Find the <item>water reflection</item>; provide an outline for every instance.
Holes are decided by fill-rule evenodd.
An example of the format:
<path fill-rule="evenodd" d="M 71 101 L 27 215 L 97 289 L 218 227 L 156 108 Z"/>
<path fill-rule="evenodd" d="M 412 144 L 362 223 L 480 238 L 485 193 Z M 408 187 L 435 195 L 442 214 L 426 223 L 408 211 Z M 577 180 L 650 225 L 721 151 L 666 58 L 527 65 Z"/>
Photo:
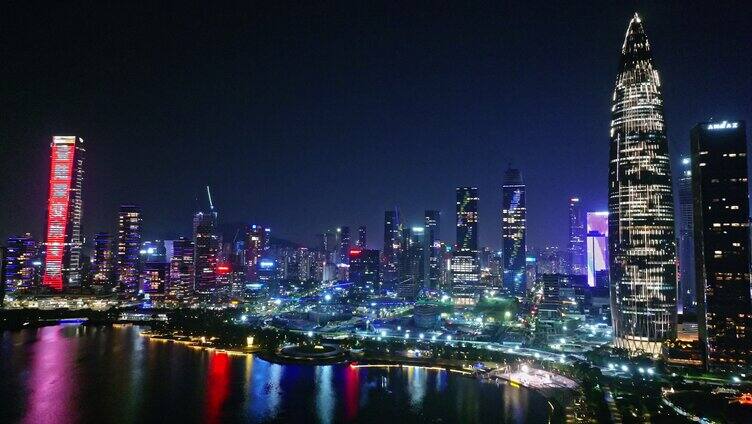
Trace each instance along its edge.
<path fill-rule="evenodd" d="M 211 353 L 209 361 L 209 371 L 207 375 L 205 398 L 205 412 L 204 417 L 206 423 L 217 423 L 221 421 L 221 415 L 222 407 L 229 391 L 228 385 L 229 381 L 229 369 L 230 365 L 227 353 Z"/>
<path fill-rule="evenodd" d="M 194 349 L 167 342 L 150 341 L 139 336 L 138 328 L 58 327 L 2 334 L 0 356 L 0 422 L 53 423 L 91 422 L 119 422 L 132 423 L 157 422 L 167 418 L 171 421 L 188 423 L 199 422 L 405 422 L 547 422 L 548 406 L 542 397 L 521 389 L 480 383 L 471 378 L 446 372 L 418 367 L 390 368 L 357 368 L 343 365 L 315 366 L 273 364 L 252 356 L 236 356 Z"/>
<path fill-rule="evenodd" d="M 344 370 L 345 375 L 344 378 L 344 402 L 345 418 L 347 421 L 351 421 L 355 419 L 358 413 L 359 406 L 360 380 L 360 373 L 359 369 L 351 367 L 345 367 Z"/>
<path fill-rule="evenodd" d="M 315 367 L 316 405 L 316 409 L 319 422 L 324 423 L 332 423 L 334 415 L 335 396 L 332 379 L 332 366 Z"/>
<path fill-rule="evenodd" d="M 407 367 L 410 402 L 412 408 L 417 411 L 421 409 L 426 392 L 426 382 L 427 376 L 425 368 L 415 367 Z"/>
<path fill-rule="evenodd" d="M 76 339 L 65 339 L 61 333 L 64 327 L 44 327 L 37 330 L 37 341 L 33 344 L 29 383 L 29 391 L 26 414 L 23 421 L 32 424 L 36 423 L 55 422 L 63 423 L 74 422 L 78 419 L 73 413 L 77 409 L 75 404 L 76 398 L 73 392 L 76 388 L 75 373 L 70 372 L 75 365 L 76 353 L 75 345 Z"/>

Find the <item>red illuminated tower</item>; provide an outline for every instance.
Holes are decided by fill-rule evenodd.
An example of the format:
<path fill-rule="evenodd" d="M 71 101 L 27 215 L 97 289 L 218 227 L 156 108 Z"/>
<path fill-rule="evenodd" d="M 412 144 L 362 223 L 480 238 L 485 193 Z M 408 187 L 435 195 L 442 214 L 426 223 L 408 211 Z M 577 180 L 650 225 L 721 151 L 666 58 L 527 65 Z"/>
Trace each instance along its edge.
<path fill-rule="evenodd" d="M 51 160 L 47 222 L 45 229 L 45 266 L 42 285 L 59 292 L 64 288 L 80 286 L 81 281 L 80 268 L 80 256 L 82 241 L 81 231 L 83 164 L 84 151 L 82 139 L 74 136 L 54 136 L 51 146 Z"/>

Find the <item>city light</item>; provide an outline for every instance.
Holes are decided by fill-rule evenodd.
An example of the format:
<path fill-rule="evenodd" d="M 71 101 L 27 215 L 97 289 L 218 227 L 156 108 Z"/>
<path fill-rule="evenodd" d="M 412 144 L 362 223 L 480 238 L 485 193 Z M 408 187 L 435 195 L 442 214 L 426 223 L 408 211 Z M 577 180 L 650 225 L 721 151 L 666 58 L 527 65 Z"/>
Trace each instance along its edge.
<path fill-rule="evenodd" d="M 325 25 L 310 25 L 306 10 L 293 26 L 266 9 L 233 34 L 220 25 L 210 44 L 169 30 L 143 37 L 164 48 L 158 36 L 171 35 L 170 44 L 198 50 L 182 68 L 194 70 L 208 64 L 236 67 L 226 43 L 242 47 L 237 56 L 264 63 L 269 72 L 245 69 L 251 85 L 235 93 L 256 105 L 243 111 L 242 125 L 226 125 L 242 104 L 221 104 L 230 90 L 216 89 L 205 72 L 176 100 L 167 72 L 135 83 L 144 87 L 100 87 L 101 49 L 74 49 L 76 43 L 59 36 L 64 48 L 34 50 L 43 61 L 12 65 L 22 71 L 10 90 L 30 97 L 9 120 L 13 155 L 5 155 L 7 237 L 0 249 L 0 281 L 6 328 L 25 343 L 8 343 L 13 375 L 29 376 L 29 387 L 6 399 L 32 423 L 49 411 L 104 422 L 117 421 L 119 411 L 93 406 L 128 404 L 129 388 L 79 360 L 74 366 L 115 386 L 101 399 L 86 398 L 98 386 L 68 379 L 71 336 L 79 339 L 77 357 L 102 357 L 96 368 L 133 374 L 143 362 L 150 369 L 140 387 L 169 386 L 176 393 L 151 390 L 142 415 L 151 417 L 179 398 L 186 415 L 213 422 L 239 415 L 269 421 L 389 421 L 380 405 L 423 404 L 398 411 L 403 422 L 431 416 L 461 423 L 505 414 L 534 421 L 671 420 L 711 421 L 732 416 L 752 403 L 747 374 L 752 364 L 745 340 L 724 335 L 748 335 L 749 289 L 748 116 L 710 104 L 738 104 L 744 90 L 723 89 L 724 103 L 699 90 L 678 69 L 666 69 L 672 91 L 688 95 L 664 97 L 657 64 L 678 65 L 659 56 L 679 47 L 690 58 L 702 57 L 709 45 L 736 45 L 727 33 L 747 28 L 735 21 L 719 29 L 707 24 L 699 38 L 681 20 L 717 22 L 721 10 L 709 7 L 656 15 L 656 27 L 671 28 L 681 45 L 652 46 L 636 13 L 611 30 L 596 20 L 624 13 L 610 4 L 608 13 L 564 14 L 589 42 L 557 36 L 549 11 L 519 27 L 538 31 L 515 50 L 496 42 L 494 55 L 521 72 L 484 72 L 510 86 L 528 87 L 531 68 L 547 83 L 516 91 L 488 125 L 447 132 L 445 126 L 487 108 L 499 89 L 484 97 L 460 84 L 459 93 L 477 103 L 465 109 L 439 103 L 426 120 L 423 108 L 401 103 L 424 99 L 433 86 L 389 79 L 374 85 L 348 74 L 373 42 L 337 49 L 354 34 L 337 32 L 341 14 L 324 12 Z M 269 43 L 236 42 L 280 31 L 338 72 L 335 80 L 349 83 L 341 90 L 313 66 L 290 66 L 298 51 L 268 61 Z M 92 121 L 91 111 L 77 106 L 112 103 L 121 114 L 97 117 L 94 144 L 75 136 L 51 136 L 48 131 Z M 422 69 L 422 55 L 405 54 L 379 59 L 390 69 Z M 460 60 L 455 66 L 428 66 L 433 73 L 462 72 L 479 68 L 449 50 L 435 54 Z M 67 92 L 61 63 L 71 66 L 93 89 Z M 238 376 L 269 392 L 250 403 L 235 391 Z M 306 82 L 315 101 L 291 102 L 288 94 L 298 92 Z M 439 40 L 457 39 L 458 29 L 432 25 Z M 405 93 L 401 102 L 372 101 L 372 93 Z M 510 393 L 542 392 L 509 409 Z M 71 51 L 89 53 L 93 66 L 76 67 Z M 70 17 L 50 9 L 40 22 L 68 22 Z M 15 30 L 50 32 L 56 25 L 16 25 Z M 720 73 L 715 78 L 741 88 L 739 75 Z M 737 70 L 741 59 L 725 54 L 722 68 Z M 463 34 L 496 34 L 506 21 L 491 19 L 497 27 Z M 148 69 L 174 69 L 158 54 Z M 48 90 L 27 90 L 35 81 L 53 78 Z M 598 141 L 582 133 L 609 126 Z M 52 101 L 54 112 L 25 110 Z M 692 122 L 701 113 L 729 120 Z M 198 13 L 188 27 L 204 28 L 204 16 Z M 138 109 L 175 113 L 144 113 L 145 119 L 130 119 Z M 585 101 L 584 107 L 567 107 L 564 97 Z M 50 397 L 49 380 L 66 383 Z M 496 139 L 509 142 L 491 149 L 478 147 Z M 578 82 L 560 75 L 589 75 L 588 83 Z M 539 43 L 545 48 L 520 60 L 518 51 L 533 51 Z M 663 113 L 684 116 L 674 128 Z M 280 237 L 271 237 L 267 224 L 280 225 Z M 142 59 L 117 64 L 144 69 Z M 375 387 L 388 401 L 364 395 Z M 311 364 L 310 372 L 296 373 L 297 364 Z M 173 107 L 186 101 L 210 108 Z M 350 121 L 371 116 L 375 126 Z M 463 24 L 487 25 L 477 19 L 459 19 Z M 436 82 L 454 81 L 451 75 L 436 75 Z M 380 33 L 379 25 L 353 25 Z M 668 148 L 668 135 L 684 144 Z M 416 45 L 409 30 L 403 45 Z M 288 391 L 292 375 L 302 383 Z M 503 157 L 517 158 L 500 170 Z M 301 398 L 312 404 L 289 408 Z M 618 58 L 618 68 L 600 69 Z M 525 115 L 528 122 L 505 125 Z M 469 40 L 467 51 L 482 51 Z M 558 134 L 561 141 L 535 135 Z M 124 68 L 114 79 L 133 74 Z M 572 151 L 562 157 L 559 144 Z"/>

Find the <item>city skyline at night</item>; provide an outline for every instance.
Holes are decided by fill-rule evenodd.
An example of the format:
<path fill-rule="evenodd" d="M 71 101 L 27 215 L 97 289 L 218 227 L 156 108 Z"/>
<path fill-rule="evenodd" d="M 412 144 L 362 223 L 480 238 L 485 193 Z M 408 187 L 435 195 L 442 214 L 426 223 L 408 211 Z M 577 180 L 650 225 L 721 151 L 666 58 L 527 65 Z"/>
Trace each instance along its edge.
<path fill-rule="evenodd" d="M 632 423 L 752 423 L 752 250 L 747 123 L 752 117 L 751 7 L 743 2 L 535 2 L 529 3 L 369 3 L 117 4 L 12 4 L 0 16 L 0 34 L 10 41 L 0 72 L 0 199 L 0 378 L 3 382 L 0 423 L 150 422 L 259 423 L 263 422 Z"/>
<path fill-rule="evenodd" d="M 504 166 L 510 161 L 524 173 L 528 187 L 529 245 L 567 244 L 567 199 L 577 193 L 585 210 L 605 210 L 607 174 L 600 165 L 607 155 L 608 105 L 616 59 L 611 52 L 622 37 L 612 30 L 636 10 L 633 5 L 582 5 L 569 8 L 541 7 L 533 14 L 522 7 L 469 8 L 458 14 L 439 8 L 422 19 L 411 10 L 349 10 L 352 19 L 373 35 L 327 20 L 313 20 L 311 31 L 332 27 L 325 39 L 289 29 L 295 18 L 283 10 L 263 10 L 271 19 L 264 24 L 239 26 L 243 18 L 254 19 L 241 10 L 237 19 L 218 15 L 205 34 L 170 27 L 177 43 L 196 46 L 193 52 L 158 55 L 173 48 L 153 20 L 169 11 L 158 9 L 139 25 L 128 62 L 122 64 L 116 53 L 124 49 L 125 29 L 107 38 L 96 37 L 101 26 L 117 27 L 135 11 L 126 9 L 117 17 L 99 10 L 100 19 L 89 25 L 77 25 L 74 39 L 92 53 L 72 60 L 60 40 L 22 38 L 10 52 L 9 63 L 28 64 L 32 58 L 21 51 L 32 42 L 42 64 L 69 62 L 88 67 L 88 77 L 63 67 L 59 76 L 40 71 L 33 75 L 11 65 L 4 80 L 16 80 L 28 87 L 27 96 L 9 92 L 3 108 L 3 163 L 27 162 L 12 176 L 31 185 L 4 184 L 1 194 L 17 207 L 0 212 L 0 235 L 6 237 L 27 232 L 41 238 L 43 214 L 35 205 L 44 201 L 43 179 L 50 136 L 57 134 L 78 134 L 87 141 L 88 174 L 83 197 L 99 207 L 84 213 L 83 224 L 88 233 L 116 230 L 111 211 L 123 203 L 141 204 L 145 214 L 144 233 L 149 239 L 190 235 L 192 214 L 204 207 L 204 186 L 210 184 L 223 208 L 223 222 L 258 223 L 275 229 L 276 236 L 313 246 L 315 233 L 343 224 L 371 227 L 374 246 L 381 246 L 381 211 L 399 204 L 408 225 L 420 225 L 424 208 L 453 213 L 453 188 L 459 185 L 476 185 L 485 196 L 479 214 L 490 218 L 498 214 Z M 656 24 L 650 30 L 666 85 L 668 136 L 672 157 L 688 151 L 688 131 L 695 123 L 707 120 L 751 116 L 748 96 L 727 93 L 750 93 L 750 59 L 733 48 L 743 35 L 744 9 L 730 7 L 713 9 L 683 4 L 680 17 L 668 3 L 638 6 L 644 18 Z M 82 20 L 75 12 L 52 8 L 35 14 L 41 20 L 60 14 L 67 17 L 37 27 L 42 31 L 64 30 Z M 500 221 L 492 218 L 480 229 L 479 244 L 500 250 Z M 211 41 L 239 57 L 213 69 L 200 57 L 216 55 L 206 50 Z M 395 12 L 406 23 L 391 31 L 383 19 Z M 24 15 L 4 26 L 9 31 L 33 18 Z M 203 91 L 200 77 L 226 85 Z M 448 160 L 461 150 L 470 167 Z M 378 145 L 381 159 L 362 162 Z M 453 40 L 475 46 L 461 54 Z M 98 81 L 113 89 L 110 93 L 92 89 Z M 292 199 L 306 198 L 306 209 L 294 207 Z M 352 186 L 368 187 L 368 196 L 351 191 Z M 280 69 L 293 69 L 287 77 L 274 80 Z M 330 41 L 353 54 L 327 49 Z M 323 52 L 318 59 L 302 53 L 307 49 Z M 64 107 L 53 99 L 75 98 Z M 423 33 L 442 34 L 429 42 Z M 698 58 L 692 67 L 686 66 L 687 57 Z M 247 47 L 229 40 L 249 39 Z M 256 165 L 247 167 L 241 157 L 248 157 Z M 550 47 L 540 47 L 536 39 L 545 39 Z M 113 166 L 114 158 L 133 158 Z M 157 69 L 174 70 L 169 78 Z M 33 101 L 42 93 L 48 102 Z M 255 72 L 240 73 L 245 65 Z"/>

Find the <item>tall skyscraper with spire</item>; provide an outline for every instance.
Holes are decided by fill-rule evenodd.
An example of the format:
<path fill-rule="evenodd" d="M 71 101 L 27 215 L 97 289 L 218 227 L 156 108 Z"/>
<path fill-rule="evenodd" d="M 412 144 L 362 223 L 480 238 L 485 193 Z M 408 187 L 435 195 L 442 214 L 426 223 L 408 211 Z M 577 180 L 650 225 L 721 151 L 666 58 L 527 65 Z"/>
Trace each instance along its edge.
<path fill-rule="evenodd" d="M 609 232 L 611 303 L 615 346 L 634 353 L 641 351 L 655 355 L 661 353 L 661 342 L 674 334 L 676 326 L 676 268 L 674 222 L 674 207 L 668 146 L 664 122 L 660 79 L 654 66 L 651 50 L 640 17 L 635 13 L 628 26 L 622 49 L 620 64 L 612 99 L 612 118 L 610 134 L 609 193 Z"/>
<path fill-rule="evenodd" d="M 526 188 L 520 170 L 510 166 L 505 173 L 502 189 L 502 237 L 503 285 L 510 293 L 519 295 L 524 294 L 526 287 L 526 275 L 525 270 L 526 262 Z"/>
<path fill-rule="evenodd" d="M 217 287 L 217 267 L 221 243 L 221 237 L 217 234 L 218 214 L 214 207 L 208 186 L 207 188 L 207 194 L 209 202 L 209 212 L 198 212 L 194 215 L 193 226 L 194 262 L 195 281 L 194 286 L 195 292 L 202 294 L 210 294 L 216 291 Z"/>

